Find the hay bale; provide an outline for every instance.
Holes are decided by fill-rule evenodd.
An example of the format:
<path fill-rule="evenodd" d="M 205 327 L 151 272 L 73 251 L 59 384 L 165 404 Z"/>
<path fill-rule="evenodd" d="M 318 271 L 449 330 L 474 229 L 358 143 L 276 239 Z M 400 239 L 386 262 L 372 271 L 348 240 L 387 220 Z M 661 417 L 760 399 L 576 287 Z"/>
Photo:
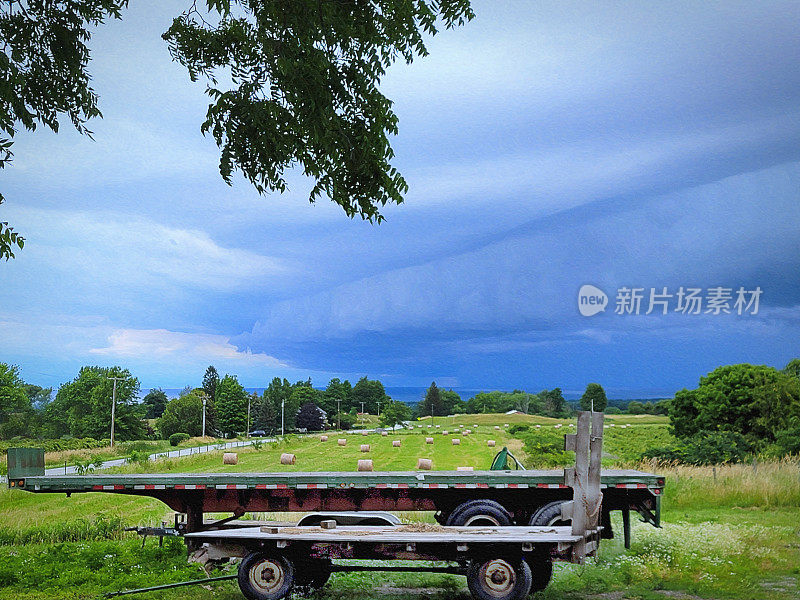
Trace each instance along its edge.
<path fill-rule="evenodd" d="M 457 469 L 457 471 L 474 471 L 474 467 L 470 466 L 458 466 Z"/>
<path fill-rule="evenodd" d="M 433 444 L 434 442 L 434 438 L 430 437 L 426 437 L 426 444 Z"/>
<path fill-rule="evenodd" d="M 496 445 L 496 441 L 494 440 L 487 440 L 487 446 L 490 447 L 495 447 Z"/>
<path fill-rule="evenodd" d="M 361 432 L 362 436 L 367 436 L 368 434 L 369 433 L 365 430 Z"/>
<path fill-rule="evenodd" d="M 419 458 L 417 464 L 417 470 L 432 470 L 432 460 L 425 458 Z"/>
<path fill-rule="evenodd" d="M 401 441 L 399 440 L 395 440 L 392 442 L 392 446 L 395 447 L 401 447 Z"/>
<path fill-rule="evenodd" d="M 329 441 L 328 440 L 328 436 L 326 435 L 321 435 L 320 437 L 320 441 L 323 442 Z"/>
<path fill-rule="evenodd" d="M 236 465 L 238 462 L 238 453 L 229 453 L 227 452 L 223 454 L 223 465 Z"/>
<path fill-rule="evenodd" d="M 501 428 L 497 425 L 495 425 L 494 428 L 495 430 L 499 430 Z"/>
<path fill-rule="evenodd" d="M 440 433 L 443 435 L 447 435 L 450 433 L 446 430 L 444 430 Z"/>
<path fill-rule="evenodd" d="M 435 428 L 439 428 L 442 426 L 438 425 L 435 425 Z"/>
<path fill-rule="evenodd" d="M 381 434 L 383 436 L 388 436 L 388 432 L 386 431 L 382 431 Z"/>
<path fill-rule="evenodd" d="M 460 439 L 456 438 L 453 438 L 452 441 L 452 445 L 460 445 Z"/>
<path fill-rule="evenodd" d="M 363 444 L 361 445 L 360 446 L 360 451 L 363 453 L 370 452 L 370 445 L 368 444 Z"/>
<path fill-rule="evenodd" d="M 338 446 L 346 446 L 347 440 L 345 439 L 338 439 L 338 443 L 337 441 Z"/>
<path fill-rule="evenodd" d="M 357 471 L 373 471 L 373 461 L 370 459 L 359 459 L 357 465 Z"/>
<path fill-rule="evenodd" d="M 507 424 L 506 422 L 504 425 L 505 428 L 508 428 L 509 426 L 508 422 Z"/>
<path fill-rule="evenodd" d="M 280 459 L 280 464 L 285 465 L 294 465 L 296 458 L 295 454 L 287 453 L 282 453 Z"/>
<path fill-rule="evenodd" d="M 471 430 L 465 429 L 467 430 L 463 430 L 463 435 L 469 435 L 471 434 Z"/>

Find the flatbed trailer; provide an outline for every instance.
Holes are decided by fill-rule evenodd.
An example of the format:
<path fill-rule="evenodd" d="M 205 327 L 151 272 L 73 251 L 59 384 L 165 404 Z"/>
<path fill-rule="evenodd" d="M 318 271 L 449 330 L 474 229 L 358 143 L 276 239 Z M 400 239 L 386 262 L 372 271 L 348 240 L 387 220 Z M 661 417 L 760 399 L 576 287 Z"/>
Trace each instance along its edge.
<path fill-rule="evenodd" d="M 423 571 L 465 575 L 470 593 L 478 600 L 519 600 L 531 593 L 545 588 L 551 578 L 553 558 L 578 562 L 583 558 L 574 552 L 580 542 L 591 553 L 599 542 L 599 528 L 592 529 L 583 536 L 574 534 L 571 527 L 462 527 L 402 525 L 398 526 L 337 526 L 331 521 L 320 526 L 300 527 L 276 527 L 266 526 L 190 533 L 185 540 L 213 559 L 241 558 L 237 579 L 243 594 L 250 600 L 278 600 L 297 590 L 309 590 L 322 587 L 334 572 L 365 571 Z M 395 564 L 397 560 L 407 561 L 402 565 Z"/>
<path fill-rule="evenodd" d="M 563 471 L 512 469 L 518 463 L 506 460 L 509 455 L 503 448 L 489 471 L 326 472 L 200 473 L 44 475 L 44 450 L 32 448 L 13 448 L 8 451 L 8 487 L 36 493 L 107 493 L 154 497 L 185 517 L 180 524 L 181 533 L 190 533 L 207 529 L 204 513 L 230 513 L 238 517 L 247 512 L 388 511 L 433 511 L 439 524 L 451 526 L 474 525 L 495 525 L 540 526 L 566 524 L 560 514 L 560 505 L 571 498 L 572 491 Z M 622 511 L 626 547 L 630 542 L 630 511 L 637 511 L 645 522 L 660 527 L 660 502 L 665 479 L 655 474 L 634 470 L 601 470 L 599 483 L 603 498 L 600 520 L 605 538 L 613 537 L 610 512 Z"/>

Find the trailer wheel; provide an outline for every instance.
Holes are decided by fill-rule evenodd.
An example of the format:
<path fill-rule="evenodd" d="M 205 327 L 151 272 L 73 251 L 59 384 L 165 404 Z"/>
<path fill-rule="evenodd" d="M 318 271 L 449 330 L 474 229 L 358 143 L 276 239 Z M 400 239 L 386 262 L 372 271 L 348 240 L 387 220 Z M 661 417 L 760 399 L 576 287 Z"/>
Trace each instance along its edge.
<path fill-rule="evenodd" d="M 532 577 L 531 594 L 545 589 L 549 583 L 552 577 L 553 569 L 552 559 L 548 553 L 538 552 L 528 556 L 527 555 L 525 560 L 530 568 Z"/>
<path fill-rule="evenodd" d="M 519 559 L 513 559 L 506 557 L 495 557 L 471 560 L 467 573 L 467 583 L 472 596 L 477 600 L 522 600 L 530 593 L 532 582 L 531 570 L 526 561 Z"/>
<path fill-rule="evenodd" d="M 296 565 L 295 577 L 296 585 L 300 587 L 305 587 L 314 590 L 321 589 L 328 581 L 332 574 L 332 562 L 328 559 L 309 559 Z"/>
<path fill-rule="evenodd" d="M 502 505 L 495 501 L 491 500 L 472 500 L 459 505 L 449 516 L 446 522 L 447 526 L 508 526 L 512 525 L 512 516 Z"/>
<path fill-rule="evenodd" d="M 238 583 L 243 594 L 250 600 L 278 600 L 288 595 L 294 583 L 294 568 L 292 563 L 283 556 L 274 556 L 258 552 L 253 552 L 245 557 L 240 564 L 238 572 Z"/>
<path fill-rule="evenodd" d="M 561 519 L 561 505 L 565 502 L 562 500 L 549 503 L 538 509 L 532 516 L 529 522 L 530 526 L 565 526 L 570 525 L 571 521 Z"/>

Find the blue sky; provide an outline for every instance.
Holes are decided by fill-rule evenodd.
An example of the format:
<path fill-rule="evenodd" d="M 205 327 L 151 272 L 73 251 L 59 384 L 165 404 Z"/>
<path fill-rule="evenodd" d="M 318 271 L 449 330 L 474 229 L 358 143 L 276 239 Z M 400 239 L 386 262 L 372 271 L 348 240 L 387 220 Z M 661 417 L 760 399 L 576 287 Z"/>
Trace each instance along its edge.
<path fill-rule="evenodd" d="M 309 182 L 293 172 L 289 194 L 261 197 L 241 178 L 228 188 L 218 176 L 216 146 L 198 132 L 208 104 L 201 84 L 191 84 L 184 70 L 171 61 L 160 35 L 186 3 L 135 2 L 122 20 L 99 28 L 92 41 L 94 85 L 105 117 L 92 123 L 94 142 L 71 131 L 20 133 L 12 167 L 3 171 L 1 219 L 10 221 L 29 241 L 17 259 L 0 265 L 0 360 L 20 365 L 25 380 L 53 386 L 72 378 L 81 364 L 121 364 L 131 369 L 145 387 L 197 385 L 208 363 L 252 386 L 263 386 L 275 375 L 324 383 L 331 377 L 379 377 L 390 386 L 439 384 L 471 388 L 562 388 L 572 393 L 597 380 L 615 397 L 668 396 L 722 363 L 749 362 L 781 366 L 800 353 L 800 43 L 796 2 L 536 3 L 475 1 L 476 20 L 429 41 L 430 57 L 390 69 L 383 86 L 401 120 L 394 161 L 411 186 L 405 204 L 388 209 L 382 226 L 349 220 L 330 202 L 307 203 Z M 682 287 L 762 289 L 758 314 L 680 314 L 615 314 L 615 295 L 622 286 L 675 291 Z M 608 309 L 588 318 L 578 313 L 578 289 L 592 283 L 609 296 Z"/>

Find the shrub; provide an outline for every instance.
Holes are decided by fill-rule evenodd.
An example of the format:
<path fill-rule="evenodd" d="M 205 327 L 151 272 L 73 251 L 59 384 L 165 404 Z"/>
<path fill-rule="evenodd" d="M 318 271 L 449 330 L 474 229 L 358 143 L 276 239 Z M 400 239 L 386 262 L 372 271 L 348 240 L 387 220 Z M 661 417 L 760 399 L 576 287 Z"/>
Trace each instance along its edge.
<path fill-rule="evenodd" d="M 669 447 L 660 447 L 647 450 L 641 456 L 645 459 L 655 459 L 670 462 L 678 462 L 696 465 L 710 465 L 742 462 L 754 450 L 743 434 L 727 431 L 699 433 L 684 443 Z"/>
<path fill-rule="evenodd" d="M 145 464 L 149 462 L 150 456 L 149 452 L 145 451 L 137 450 L 132 450 L 127 459 L 128 464 Z"/>
<path fill-rule="evenodd" d="M 173 434 L 169 436 L 169 442 L 171 446 L 177 446 L 181 443 L 186 441 L 190 439 L 190 434 L 178 432 Z"/>
<path fill-rule="evenodd" d="M 530 426 L 527 424 L 514 424 L 508 429 L 509 434 L 514 435 L 522 432 L 526 432 L 530 430 Z"/>

